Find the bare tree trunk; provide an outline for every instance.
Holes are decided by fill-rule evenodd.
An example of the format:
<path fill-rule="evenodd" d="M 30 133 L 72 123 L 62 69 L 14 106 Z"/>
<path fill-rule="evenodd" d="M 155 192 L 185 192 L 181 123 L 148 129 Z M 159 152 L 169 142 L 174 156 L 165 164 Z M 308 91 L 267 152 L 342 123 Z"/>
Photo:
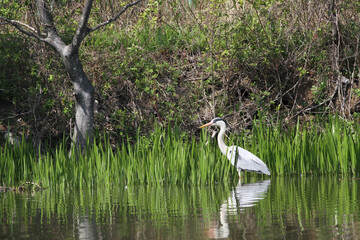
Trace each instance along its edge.
<path fill-rule="evenodd" d="M 61 56 L 66 69 L 69 74 L 73 84 L 75 97 L 75 126 L 74 135 L 72 136 L 73 142 L 78 147 L 82 150 L 86 147 L 87 140 L 91 145 L 93 137 L 92 132 L 93 132 L 94 114 L 94 88 L 84 71 L 78 53 L 69 52 L 68 54 L 66 50 L 62 52 Z"/>

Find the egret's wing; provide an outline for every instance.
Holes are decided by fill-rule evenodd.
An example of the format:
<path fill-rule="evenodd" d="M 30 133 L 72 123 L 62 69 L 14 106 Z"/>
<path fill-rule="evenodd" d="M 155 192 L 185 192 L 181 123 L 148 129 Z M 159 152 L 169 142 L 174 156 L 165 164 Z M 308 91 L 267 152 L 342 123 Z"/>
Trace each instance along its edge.
<path fill-rule="evenodd" d="M 247 150 L 240 147 L 234 146 L 232 146 L 228 148 L 227 152 L 227 156 L 231 163 L 238 169 L 244 170 L 245 171 L 249 171 L 261 173 L 265 174 L 270 175 L 270 172 L 265 163 L 255 155 L 250 152 Z M 233 151 L 236 150 L 238 151 Z"/>

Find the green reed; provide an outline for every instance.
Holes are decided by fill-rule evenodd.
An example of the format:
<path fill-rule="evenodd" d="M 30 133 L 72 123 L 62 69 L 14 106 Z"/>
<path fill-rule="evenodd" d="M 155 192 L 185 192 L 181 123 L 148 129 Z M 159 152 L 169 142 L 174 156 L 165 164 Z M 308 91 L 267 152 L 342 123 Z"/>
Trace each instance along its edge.
<path fill-rule="evenodd" d="M 134 145 L 129 141 L 118 145 L 115 151 L 105 136 L 102 141 L 94 143 L 92 148 L 81 154 L 76 154 L 76 150 L 72 150 L 73 154 L 69 157 L 69 152 L 66 148 L 65 141 L 53 150 L 49 149 L 42 154 L 38 154 L 39 150 L 33 148 L 32 144 L 24 141 L 17 147 L 6 144 L 0 150 L 0 185 L 16 186 L 28 181 L 32 181 L 47 187 L 64 183 L 70 186 L 92 186 L 100 184 L 110 185 L 115 184 L 174 184 L 178 185 L 191 184 L 209 184 L 219 182 L 228 182 L 235 177 L 234 171 L 229 171 L 231 167 L 227 159 L 223 158 L 214 144 L 207 144 L 208 136 L 203 131 L 199 139 L 191 137 L 177 129 L 165 129 L 156 127 L 150 135 L 145 137 L 138 134 Z"/>
<path fill-rule="evenodd" d="M 278 175 L 291 174 L 357 174 L 360 169 L 360 131 L 359 124 L 342 121 L 338 116 L 328 118 L 327 123 L 312 122 L 302 125 L 298 122 L 295 127 L 285 130 L 281 126 L 273 127 L 266 127 L 262 124 L 255 124 L 251 145 L 248 148 L 254 152 L 258 152 L 259 157 L 267 163 L 270 170 Z"/>
<path fill-rule="evenodd" d="M 16 147 L 6 143 L 0 150 L 0 185 L 17 186 L 28 181 L 33 181 L 47 187 L 63 183 L 73 186 L 91 186 L 99 184 L 172 184 L 176 185 L 195 184 L 211 184 L 219 182 L 237 182 L 236 170 L 219 151 L 216 141 L 211 141 L 206 131 L 202 131 L 199 138 L 192 137 L 176 128 L 164 128 L 156 127 L 149 136 L 142 136 L 138 134 L 134 143 L 127 141 L 113 148 L 106 137 L 98 138 L 103 140 L 94 143 L 92 148 L 88 150 L 83 154 L 75 154 L 69 155 L 65 140 L 55 149 L 40 150 L 24 140 Z M 259 121 L 255 122 L 252 135 L 248 136 L 242 134 L 226 140 L 228 145 L 236 144 L 258 155 L 268 166 L 273 175 L 306 174 L 357 174 L 360 169 L 360 130 L 358 124 L 351 124 L 342 121 L 337 117 L 331 117 L 326 124 L 312 123 L 302 126 L 298 123 L 294 128 L 285 129 L 280 126 L 276 127 L 266 126 Z M 248 172 L 244 177 L 267 177 Z"/>

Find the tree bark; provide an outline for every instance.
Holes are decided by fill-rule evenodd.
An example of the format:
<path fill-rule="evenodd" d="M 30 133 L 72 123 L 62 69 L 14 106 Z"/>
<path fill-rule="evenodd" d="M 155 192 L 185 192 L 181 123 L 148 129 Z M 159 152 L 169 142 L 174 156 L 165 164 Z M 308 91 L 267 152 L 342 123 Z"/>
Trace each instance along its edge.
<path fill-rule="evenodd" d="M 83 69 L 78 53 L 67 49 L 72 47 L 67 46 L 60 54 L 66 69 L 72 81 L 74 89 L 75 101 L 75 126 L 74 133 L 72 137 L 73 142 L 75 146 L 82 150 L 86 147 L 87 141 L 92 144 L 93 135 L 94 111 L 94 88 Z"/>

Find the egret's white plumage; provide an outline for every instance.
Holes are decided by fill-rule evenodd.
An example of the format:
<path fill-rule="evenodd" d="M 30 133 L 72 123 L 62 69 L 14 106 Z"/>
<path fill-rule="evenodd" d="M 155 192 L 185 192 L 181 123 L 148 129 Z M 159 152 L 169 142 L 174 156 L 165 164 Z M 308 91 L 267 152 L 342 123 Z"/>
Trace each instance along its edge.
<path fill-rule="evenodd" d="M 218 135 L 218 144 L 221 151 L 237 169 L 240 177 L 241 171 L 246 171 L 267 174 L 265 175 L 270 175 L 270 171 L 264 162 L 256 156 L 247 150 L 237 146 L 233 146 L 227 147 L 223 139 L 225 134 L 226 128 L 226 124 L 224 120 L 220 118 L 214 118 L 208 123 L 199 127 L 201 128 L 214 125 L 220 127 L 220 131 Z"/>

